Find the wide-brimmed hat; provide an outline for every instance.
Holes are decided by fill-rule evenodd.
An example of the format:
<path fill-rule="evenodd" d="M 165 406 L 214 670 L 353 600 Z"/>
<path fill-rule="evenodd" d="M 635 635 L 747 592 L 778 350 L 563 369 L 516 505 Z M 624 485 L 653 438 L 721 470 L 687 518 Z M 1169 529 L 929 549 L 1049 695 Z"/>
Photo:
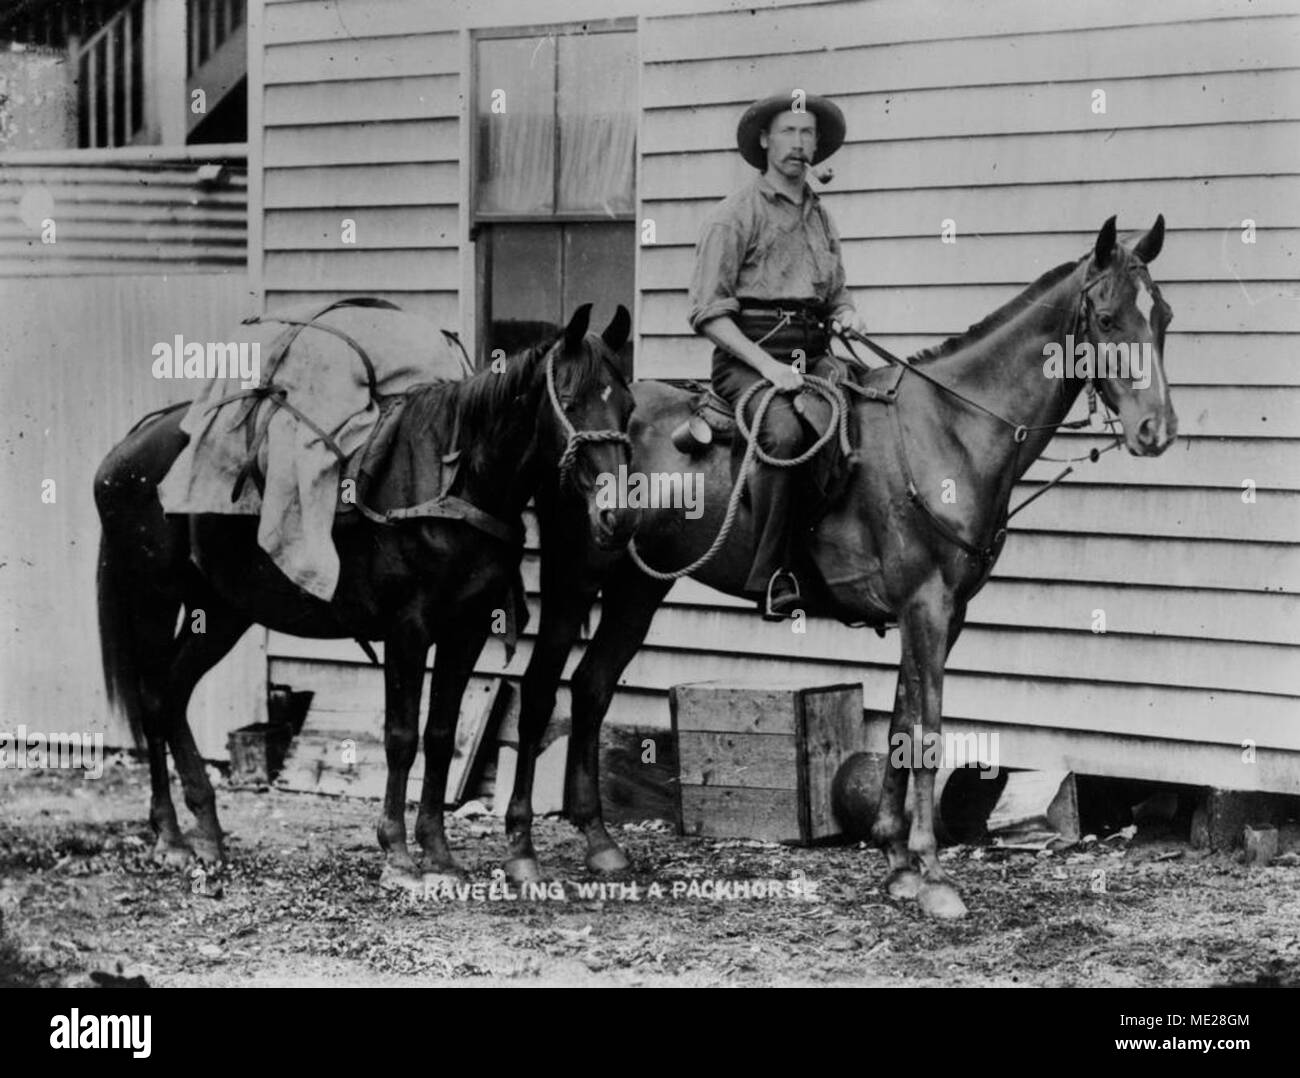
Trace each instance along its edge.
<path fill-rule="evenodd" d="M 760 171 L 766 171 L 767 155 L 760 142 L 760 134 L 765 131 L 771 119 L 778 113 L 793 109 L 796 99 L 793 91 L 785 91 L 757 101 L 748 108 L 742 116 L 737 127 L 737 145 L 744 160 Z M 802 108 L 816 116 L 818 128 L 818 145 L 811 163 L 819 163 L 834 153 L 843 143 L 846 132 L 845 116 L 838 106 L 828 99 L 814 94 L 808 94 L 803 97 Z"/>

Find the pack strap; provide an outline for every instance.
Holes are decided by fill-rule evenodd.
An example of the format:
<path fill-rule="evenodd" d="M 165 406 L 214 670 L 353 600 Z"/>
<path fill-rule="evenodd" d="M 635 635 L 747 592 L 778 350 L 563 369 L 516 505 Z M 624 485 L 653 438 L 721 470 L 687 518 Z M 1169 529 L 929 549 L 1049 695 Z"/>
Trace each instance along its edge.
<path fill-rule="evenodd" d="M 447 494 L 442 494 L 413 506 L 391 509 L 380 512 L 369 507 L 359 494 L 355 504 L 364 517 L 374 523 L 385 526 L 390 526 L 402 522 L 421 519 L 442 519 L 459 520 L 510 545 L 522 547 L 524 540 L 523 528 L 505 523 L 458 496 Z"/>

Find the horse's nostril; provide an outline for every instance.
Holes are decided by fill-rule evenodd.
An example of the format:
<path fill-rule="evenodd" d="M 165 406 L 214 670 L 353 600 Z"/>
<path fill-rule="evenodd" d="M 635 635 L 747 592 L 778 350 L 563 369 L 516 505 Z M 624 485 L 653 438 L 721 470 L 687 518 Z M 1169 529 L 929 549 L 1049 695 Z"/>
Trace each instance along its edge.
<path fill-rule="evenodd" d="M 618 516 L 614 509 L 608 508 L 600 509 L 598 516 L 599 524 L 606 530 L 611 532 L 615 530 L 618 520 Z"/>
<path fill-rule="evenodd" d="M 1147 417 L 1141 421 L 1138 427 L 1138 440 L 1142 445 L 1147 446 L 1154 444 L 1157 438 L 1158 424 L 1154 417 Z"/>

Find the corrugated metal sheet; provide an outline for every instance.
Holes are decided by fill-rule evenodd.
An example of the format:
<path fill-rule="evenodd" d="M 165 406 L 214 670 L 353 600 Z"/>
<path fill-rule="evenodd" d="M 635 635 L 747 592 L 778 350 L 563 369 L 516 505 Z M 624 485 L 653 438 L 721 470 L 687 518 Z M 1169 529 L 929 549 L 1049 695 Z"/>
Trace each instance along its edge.
<path fill-rule="evenodd" d="M 0 383 L 3 387 L 5 426 L 0 436 L 0 495 L 6 510 L 0 517 L 0 622 L 7 637 L 0 653 L 0 714 L 7 723 L 26 722 L 31 728 L 57 731 L 102 730 L 109 745 L 130 743 L 125 724 L 110 719 L 101 683 L 95 592 L 99 522 L 92 496 L 92 476 L 105 454 L 145 412 L 193 395 L 193 384 L 154 380 L 152 346 L 180 334 L 189 340 L 224 340 L 250 308 L 246 276 L 242 273 L 16 279 L 0 279 L 4 332 L 0 334 Z M 203 753 L 223 758 L 227 730 L 255 721 L 265 712 L 265 632 L 255 629 L 201 684 L 189 711 Z M 42 500 L 44 480 L 54 480 L 54 503 Z"/>
<path fill-rule="evenodd" d="M 932 19 L 908 0 L 788 4 L 691 14 L 723 3 L 673 0 L 673 12 L 640 20 L 642 119 L 639 217 L 656 221 L 656 243 L 638 252 L 637 368 L 642 377 L 705 377 L 709 349 L 685 328 L 685 290 L 697 228 L 710 207 L 751 174 L 733 149 L 734 120 L 747 102 L 782 85 L 837 95 L 851 126 L 825 199 L 843 234 L 849 282 L 881 342 L 907 355 L 980 319 L 1053 264 L 1082 253 L 1107 215 L 1136 230 L 1163 211 L 1171 228 L 1155 272 L 1176 312 L 1166 357 L 1184 437 L 1158 462 L 1110 456 L 1025 512 L 951 659 L 945 713 L 955 723 L 997 723 L 1017 736 L 1023 761 L 1188 781 L 1300 789 L 1296 616 L 1300 613 L 1300 369 L 1292 362 L 1300 320 L 1295 268 L 1300 229 L 1300 19 L 1286 0 L 1265 0 L 1231 11 L 1215 0 L 1136 6 L 1125 0 L 1069 5 L 1010 0 L 946 6 Z M 453 312 L 472 247 L 454 231 L 465 162 L 460 159 L 457 27 L 562 21 L 559 5 L 486 4 L 472 17 L 460 3 L 439 10 L 407 0 L 376 8 L 339 0 L 328 19 L 303 2 L 267 5 L 268 286 L 283 296 L 367 286 L 365 271 L 377 270 L 382 289 L 409 272 L 415 300 Z M 667 725 L 664 691 L 673 682 L 782 668 L 809 681 L 862 677 L 869 708 L 890 706 L 898 641 L 820 623 L 801 636 L 760 622 L 733 601 L 684 581 L 657 617 L 647 646 L 629 667 L 610 719 Z M 355 647 L 271 638 L 283 671 L 302 676 L 313 658 L 353 666 Z M 366 224 L 373 260 L 339 250 L 333 241 L 341 209 Z M 1076 454 L 1097 440 L 1063 434 L 1048 452 Z M 1247 738 L 1260 746 L 1259 765 L 1242 765 L 1237 747 Z M 956 221 L 958 244 L 938 242 L 943 219 Z M 480 669 L 499 673 L 502 654 L 490 645 Z M 1094 610 L 1106 610 L 1108 633 L 1090 631 Z M 1106 90 L 1106 114 L 1091 111 L 1093 89 Z M 1240 500 L 1245 479 L 1259 485 L 1255 504 Z M 1241 243 L 1244 219 L 1257 223 L 1256 243 Z M 1038 464 L 1026 479 L 1043 480 L 1060 466 Z M 735 653 L 715 650 L 716 640 L 740 641 Z M 522 671 L 527 646 L 508 670 Z"/>
<path fill-rule="evenodd" d="M 243 271 L 248 261 L 248 178 L 243 146 L 169 151 L 82 151 L 44 154 L 29 153 L 0 156 L 0 277 L 95 275 Z M 222 165 L 225 170 L 214 183 L 200 181 L 200 167 Z"/>

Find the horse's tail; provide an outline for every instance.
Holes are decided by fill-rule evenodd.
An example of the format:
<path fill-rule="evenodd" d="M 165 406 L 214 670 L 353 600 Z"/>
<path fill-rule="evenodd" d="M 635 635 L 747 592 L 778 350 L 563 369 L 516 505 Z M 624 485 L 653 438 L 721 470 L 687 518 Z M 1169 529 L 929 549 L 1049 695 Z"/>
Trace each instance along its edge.
<path fill-rule="evenodd" d="M 144 748 L 144 705 L 138 647 L 136 641 L 136 623 L 128 572 L 107 528 L 101 531 L 97 572 L 97 601 L 102 670 L 110 707 L 125 715 L 137 748 Z"/>

